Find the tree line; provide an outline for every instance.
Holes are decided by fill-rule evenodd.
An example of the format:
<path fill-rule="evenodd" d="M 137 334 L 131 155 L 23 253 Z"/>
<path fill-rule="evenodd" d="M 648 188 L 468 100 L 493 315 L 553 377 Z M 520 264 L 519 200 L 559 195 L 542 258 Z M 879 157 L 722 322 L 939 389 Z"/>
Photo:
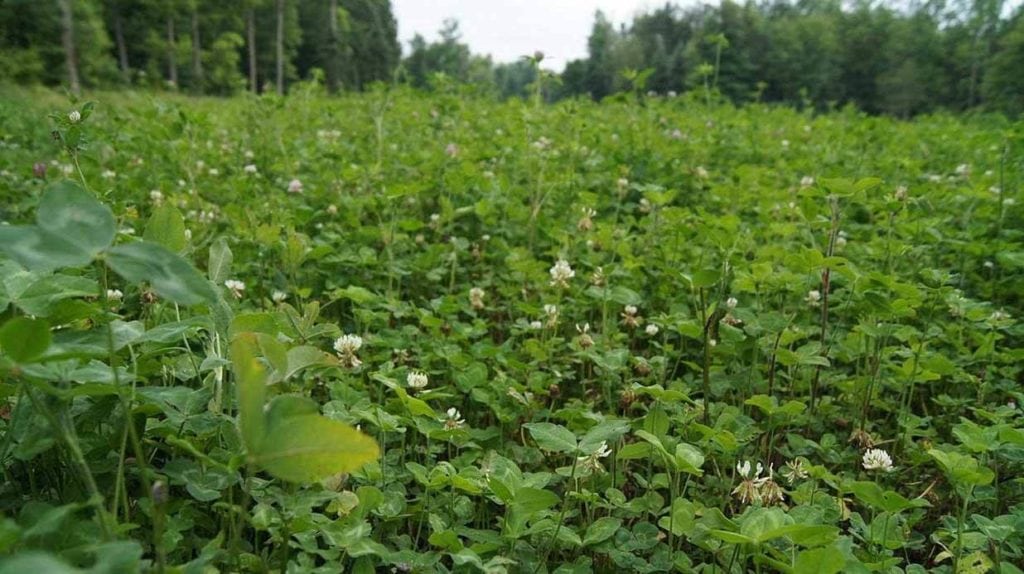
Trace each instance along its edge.
<path fill-rule="evenodd" d="M 208 0 L 4 0 L 0 10 L 0 76 L 16 81 L 66 85 L 71 88 L 128 85 L 167 87 L 203 94 L 228 95 L 242 91 L 284 93 L 295 81 L 315 79 L 331 91 L 361 89 L 373 82 L 400 82 L 431 90 L 448 83 L 465 84 L 499 97 L 542 96 L 547 99 L 583 96 L 599 99 L 627 92 L 668 94 L 692 91 L 737 102 L 764 101 L 821 109 L 852 104 L 868 112 L 908 116 L 940 109 L 964 110 L 980 106 L 1013 114 L 1024 113 L 1024 7 L 1008 5 L 1005 0 L 905 0 L 889 3 L 872 0 L 775 0 L 704 4 L 683 8 L 671 3 L 635 16 L 630 23 L 616 26 L 598 11 L 587 43 L 588 57 L 570 62 L 560 74 L 543 70 L 541 53 L 510 63 L 494 63 L 489 56 L 476 55 L 461 40 L 457 22 L 448 20 L 432 42 L 417 34 L 403 57 L 397 37 L 397 25 L 389 0 L 245 0 L 219 3 Z"/>

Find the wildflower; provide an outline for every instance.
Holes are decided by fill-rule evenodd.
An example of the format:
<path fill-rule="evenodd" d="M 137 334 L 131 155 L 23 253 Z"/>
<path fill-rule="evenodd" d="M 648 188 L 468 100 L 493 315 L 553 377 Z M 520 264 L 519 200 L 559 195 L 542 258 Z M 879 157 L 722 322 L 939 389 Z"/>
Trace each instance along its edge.
<path fill-rule="evenodd" d="M 742 504 L 750 504 L 756 501 L 760 501 L 760 490 L 759 485 L 763 468 L 760 462 L 756 463 L 756 468 L 753 473 L 750 461 L 737 462 L 736 468 L 737 472 L 741 478 L 741 482 L 731 493 L 737 497 Z"/>
<path fill-rule="evenodd" d="M 246 150 L 243 155 L 244 155 L 245 159 L 250 160 L 254 158 L 254 152 L 251 150 Z"/>
<path fill-rule="evenodd" d="M 73 110 L 68 114 L 68 118 L 71 123 L 78 123 L 81 119 L 81 113 L 77 110 Z"/>
<path fill-rule="evenodd" d="M 164 196 L 160 190 L 156 190 L 154 189 L 149 192 L 150 199 L 155 206 L 161 206 L 164 199 Z"/>
<path fill-rule="evenodd" d="M 844 231 L 840 231 L 837 236 L 835 242 L 835 248 L 841 249 L 846 246 L 847 242 L 847 236 Z"/>
<path fill-rule="evenodd" d="M 807 188 L 813 186 L 815 183 L 815 179 L 811 176 L 805 176 L 801 178 L 800 184 L 801 188 Z"/>
<path fill-rule="evenodd" d="M 822 298 L 820 290 L 810 290 L 805 298 L 805 302 L 807 302 L 810 306 L 815 307 L 819 306 Z"/>
<path fill-rule="evenodd" d="M 243 295 L 246 288 L 245 284 L 241 281 L 233 279 L 228 279 L 224 284 L 230 291 L 232 295 L 236 298 L 241 298 Z"/>
<path fill-rule="evenodd" d="M 123 292 L 117 289 L 108 289 L 106 292 L 106 299 L 112 301 L 121 301 L 123 298 Z"/>
<path fill-rule="evenodd" d="M 683 134 L 680 129 L 677 128 L 672 131 L 670 135 L 671 139 L 675 140 L 679 140 L 683 139 Z"/>
<path fill-rule="evenodd" d="M 603 270 L 599 265 L 591 275 L 590 281 L 593 286 L 599 287 L 603 286 L 605 282 L 605 276 Z"/>
<path fill-rule="evenodd" d="M 547 327 L 554 327 L 557 323 L 559 315 L 559 311 L 556 305 L 552 304 L 545 304 L 543 308 L 545 314 L 547 318 Z"/>
<path fill-rule="evenodd" d="M 677 92 L 673 90 L 671 90 L 667 92 L 667 97 L 672 98 L 678 97 L 677 96 Z"/>
<path fill-rule="evenodd" d="M 738 304 L 738 300 L 734 297 L 729 297 L 726 301 L 726 307 L 730 310 L 734 310 L 737 306 Z"/>
<path fill-rule="evenodd" d="M 425 373 L 418 371 L 412 371 L 407 376 L 407 384 L 409 388 L 417 390 L 424 389 L 429 383 L 428 377 Z"/>
<path fill-rule="evenodd" d="M 214 177 L 219 176 L 219 169 L 215 168 L 212 168 L 208 170 L 208 175 Z"/>
<path fill-rule="evenodd" d="M 454 430 L 459 429 L 465 426 L 465 420 L 463 419 L 461 414 L 456 408 L 452 407 L 446 411 L 446 418 L 441 420 L 443 421 L 445 430 L 451 431 Z"/>
<path fill-rule="evenodd" d="M 552 279 L 550 283 L 551 286 L 568 287 L 568 281 L 574 277 L 575 273 L 568 262 L 564 259 L 560 259 L 550 268 L 549 272 Z"/>
<path fill-rule="evenodd" d="M 649 336 L 656 336 L 659 332 L 659 327 L 653 323 L 649 323 L 645 329 L 645 333 Z"/>
<path fill-rule="evenodd" d="M 117 174 L 113 171 L 108 169 L 102 172 L 101 175 L 104 179 L 110 179 L 115 178 Z"/>
<path fill-rule="evenodd" d="M 335 204 L 331 204 L 326 208 L 326 212 L 330 215 L 336 215 L 338 212 L 338 208 Z"/>
<path fill-rule="evenodd" d="M 45 179 L 46 175 L 47 167 L 46 163 L 42 162 L 37 162 L 33 164 L 33 173 L 34 177 L 41 179 Z"/>
<path fill-rule="evenodd" d="M 708 171 L 702 166 L 698 166 L 695 170 L 696 175 L 700 179 L 708 179 L 709 175 Z"/>
<path fill-rule="evenodd" d="M 484 309 L 484 304 L 483 300 L 486 292 L 482 289 L 477 287 L 474 287 L 470 289 L 469 295 L 470 297 L 470 302 L 473 309 Z"/>
<path fill-rule="evenodd" d="M 528 406 L 532 403 L 534 396 L 530 391 L 521 392 L 514 388 L 510 387 L 507 392 L 508 396 L 519 402 L 524 405 Z"/>
<path fill-rule="evenodd" d="M 890 455 L 885 450 L 879 449 L 868 449 L 864 454 L 862 460 L 862 465 L 865 470 L 879 470 L 885 472 L 890 472 L 894 469 Z"/>
<path fill-rule="evenodd" d="M 361 365 L 362 363 L 356 354 L 363 344 L 363 340 L 360 336 L 352 334 L 345 334 L 334 341 L 334 348 L 345 366 L 351 368 L 355 368 Z"/>
<path fill-rule="evenodd" d="M 596 211 L 592 208 L 588 207 L 583 207 L 581 210 L 583 214 L 577 224 L 577 229 L 581 231 L 590 231 L 593 227 L 593 223 L 592 218 L 596 215 Z"/>
<path fill-rule="evenodd" d="M 445 149 L 445 153 L 448 157 L 453 158 L 457 157 L 459 153 L 459 147 L 454 143 L 448 143 Z"/>
<path fill-rule="evenodd" d="M 955 172 L 957 176 L 964 177 L 969 177 L 970 175 L 971 169 L 969 164 L 963 163 L 965 164 L 960 164 L 955 168 Z"/>
<path fill-rule="evenodd" d="M 638 211 L 643 214 L 647 214 L 651 212 L 653 208 L 651 202 L 646 198 L 641 198 L 639 202 Z"/>
<path fill-rule="evenodd" d="M 790 141 L 786 139 L 784 139 L 780 141 L 781 145 L 784 149 L 788 149 L 790 145 Z"/>
<path fill-rule="evenodd" d="M 606 441 L 602 441 L 596 450 L 588 455 L 577 457 L 577 463 L 580 468 L 585 471 L 604 473 L 604 468 L 599 460 L 608 457 L 612 452 Z"/>
<path fill-rule="evenodd" d="M 272 292 L 271 300 L 276 304 L 280 304 L 284 302 L 288 298 L 288 294 L 285 292 L 280 290 L 276 290 Z"/>
<path fill-rule="evenodd" d="M 303 183 L 298 179 L 292 179 L 289 183 L 286 190 L 290 193 L 302 193 L 303 189 Z"/>
<path fill-rule="evenodd" d="M 543 328 L 543 323 L 538 320 L 534 320 L 529 323 L 529 325 L 530 329 L 535 330 L 539 330 Z"/>
<path fill-rule="evenodd" d="M 192 230 L 190 229 L 184 229 L 184 234 L 186 241 L 191 241 L 192 237 Z"/>
<path fill-rule="evenodd" d="M 989 321 L 994 322 L 998 322 L 1010 319 L 1010 315 L 1006 312 L 1000 309 L 992 312 L 989 317 Z"/>
<path fill-rule="evenodd" d="M 624 191 L 629 185 L 629 180 L 625 178 L 619 178 L 616 183 L 617 187 L 620 191 Z"/>
<path fill-rule="evenodd" d="M 577 341 L 578 345 L 584 350 L 589 348 L 595 344 L 591 336 L 589 335 L 590 327 L 589 323 L 584 323 L 581 328 L 580 324 L 576 324 L 576 329 L 579 334 Z"/>
<path fill-rule="evenodd" d="M 782 502 L 784 498 L 784 494 L 781 487 L 774 479 L 773 466 L 770 464 L 768 468 L 768 475 L 760 479 L 758 485 L 759 496 L 762 503 L 768 505 Z"/>
<path fill-rule="evenodd" d="M 797 480 L 802 480 L 808 477 L 808 473 L 804 466 L 803 459 L 795 459 L 787 462 L 784 469 L 782 469 L 781 473 L 790 484 L 794 484 Z"/>
<path fill-rule="evenodd" d="M 893 195 L 894 199 L 901 202 L 906 201 L 908 194 L 908 190 L 906 186 L 902 185 L 896 188 Z"/>
<path fill-rule="evenodd" d="M 623 324 L 628 328 L 632 329 L 638 327 L 642 321 L 642 317 L 637 316 L 638 310 L 637 306 L 631 305 L 626 305 L 622 314 Z"/>
<path fill-rule="evenodd" d="M 244 173 L 252 175 L 257 174 L 258 172 L 257 166 L 254 164 L 246 164 L 243 168 Z"/>

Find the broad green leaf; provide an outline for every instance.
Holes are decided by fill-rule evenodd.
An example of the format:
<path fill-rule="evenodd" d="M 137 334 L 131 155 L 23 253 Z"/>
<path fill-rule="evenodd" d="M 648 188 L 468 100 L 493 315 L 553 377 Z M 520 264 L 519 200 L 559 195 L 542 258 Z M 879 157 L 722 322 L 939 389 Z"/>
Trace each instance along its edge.
<path fill-rule="evenodd" d="M 584 546 L 600 543 L 612 537 L 622 524 L 622 519 L 614 517 L 602 517 L 591 523 L 587 529 L 582 541 Z"/>
<path fill-rule="evenodd" d="M 701 468 L 704 462 L 705 458 L 702 452 L 696 447 L 687 443 L 680 443 L 676 445 L 675 455 L 673 459 L 675 470 L 698 476 L 702 476 L 703 472 Z"/>
<path fill-rule="evenodd" d="M 273 413 L 269 413 L 266 431 L 255 454 L 249 455 L 252 461 L 275 477 L 292 482 L 311 482 L 344 472 L 350 472 L 378 458 L 379 450 L 375 441 L 347 424 L 315 414 L 273 417 Z"/>
<path fill-rule="evenodd" d="M 233 254 L 227 243 L 226 238 L 220 237 L 210 246 L 207 273 L 209 280 L 216 285 L 223 285 L 225 281 L 231 278 L 231 268 L 233 260 Z"/>
<path fill-rule="evenodd" d="M 573 453 L 577 452 L 577 443 L 575 435 L 565 427 L 551 423 L 542 422 L 540 423 L 530 423 L 523 425 L 530 433 L 541 449 L 554 452 Z"/>
<path fill-rule="evenodd" d="M 793 574 L 836 574 L 842 571 L 846 562 L 845 558 L 841 551 L 833 546 L 819 548 L 802 551 L 797 557 L 794 566 Z"/>
<path fill-rule="evenodd" d="M 158 294 L 173 302 L 185 305 L 216 302 L 217 297 L 210 283 L 190 264 L 183 258 L 160 245 L 145 241 L 139 241 L 114 247 L 108 252 L 107 261 L 112 269 L 127 280 L 136 283 L 149 282 Z"/>
<path fill-rule="evenodd" d="M 23 316 L 11 319 L 0 326 L 0 350 L 16 362 L 21 363 L 28 363 L 41 356 L 50 345 L 52 338 L 49 326 L 45 321 L 38 319 L 31 319 Z"/>
<path fill-rule="evenodd" d="M 909 500 L 898 493 L 890 490 L 884 490 L 877 483 L 870 481 L 859 481 L 853 483 L 849 486 L 850 490 L 858 499 L 879 510 L 895 513 L 911 508 L 928 506 L 928 502 L 923 499 L 917 499 Z"/>
<path fill-rule="evenodd" d="M 165 204 L 155 209 L 146 225 L 143 237 L 146 240 L 163 246 L 174 252 L 179 253 L 183 251 L 187 245 L 186 230 L 183 216 L 178 209 L 169 204 Z"/>
<path fill-rule="evenodd" d="M 579 451 L 584 454 L 590 454 L 597 450 L 601 443 L 605 442 L 610 444 L 617 440 L 629 430 L 629 425 L 627 421 L 623 420 L 608 420 L 600 423 L 589 430 L 579 441 Z"/>
<path fill-rule="evenodd" d="M 247 333 L 239 335 L 231 345 L 230 356 L 235 374 L 239 414 L 239 425 L 244 446 L 250 455 L 259 451 L 260 443 L 265 431 L 264 405 L 266 401 L 266 386 L 268 377 L 265 369 L 257 357 L 257 346 L 255 334 Z"/>
<path fill-rule="evenodd" d="M 556 505 L 561 499 L 554 493 L 544 489 L 529 487 L 522 487 L 516 490 L 512 503 L 515 506 L 524 514 L 532 514 L 539 511 L 546 510 Z"/>
<path fill-rule="evenodd" d="M 61 236 L 46 231 L 36 226 L 0 226 L 0 250 L 14 260 L 31 271 L 49 271 L 66 267 L 78 267 L 86 265 L 92 261 L 93 256 L 81 246 Z"/>
<path fill-rule="evenodd" d="M 71 241 L 91 257 L 110 246 L 114 239 L 116 231 L 115 221 L 111 210 L 92 195 L 73 182 L 65 180 L 50 186 L 41 197 L 37 213 L 37 223 L 40 229 L 51 234 L 65 238 Z"/>

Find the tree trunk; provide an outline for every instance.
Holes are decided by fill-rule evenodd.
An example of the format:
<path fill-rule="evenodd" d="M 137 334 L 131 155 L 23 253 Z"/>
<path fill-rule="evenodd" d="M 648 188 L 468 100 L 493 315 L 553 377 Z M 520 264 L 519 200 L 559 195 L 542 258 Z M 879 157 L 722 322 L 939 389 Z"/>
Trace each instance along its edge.
<path fill-rule="evenodd" d="M 130 73 L 128 55 L 126 43 L 123 31 L 123 23 L 120 11 L 119 9 L 114 16 L 114 32 L 116 45 L 118 53 L 119 69 L 126 80 L 130 79 Z"/>
<path fill-rule="evenodd" d="M 61 14 L 61 38 L 64 51 L 69 83 L 71 92 L 77 95 L 81 90 L 78 67 L 78 59 L 75 45 L 74 32 L 74 22 L 72 0 L 58 0 L 59 7 Z"/>
<path fill-rule="evenodd" d="M 285 0 L 277 0 L 276 7 L 277 24 L 276 35 L 276 79 L 277 95 L 284 95 L 284 22 Z"/>
<path fill-rule="evenodd" d="M 327 77 L 327 83 L 328 91 L 332 93 L 336 92 L 340 86 L 339 61 L 340 53 L 338 23 L 338 0 L 330 0 L 328 7 L 329 41 L 328 60 L 325 64 L 325 70 Z"/>
<path fill-rule="evenodd" d="M 178 76 L 176 60 L 176 48 L 174 18 L 172 14 L 167 17 L 167 47 L 168 81 L 176 88 L 178 85 Z"/>
<path fill-rule="evenodd" d="M 249 83 L 250 89 L 253 94 L 257 94 L 259 90 L 257 80 L 257 58 L 256 41 L 255 18 L 255 13 L 253 9 L 249 7 L 246 17 L 248 53 Z"/>
<path fill-rule="evenodd" d="M 198 92 L 202 91 L 203 81 L 203 72 L 201 54 L 201 43 L 198 13 L 193 9 L 191 16 L 192 52 L 192 61 L 193 89 Z"/>

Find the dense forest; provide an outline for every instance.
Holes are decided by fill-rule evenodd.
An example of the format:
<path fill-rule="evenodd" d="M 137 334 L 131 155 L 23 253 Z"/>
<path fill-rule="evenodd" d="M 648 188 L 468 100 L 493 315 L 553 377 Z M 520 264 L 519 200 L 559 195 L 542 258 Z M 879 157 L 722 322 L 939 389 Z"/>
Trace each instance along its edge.
<path fill-rule="evenodd" d="M 67 86 L 72 89 L 131 85 L 225 96 L 244 91 L 286 93 L 296 82 L 313 80 L 330 91 L 362 89 L 373 82 L 400 82 L 430 90 L 449 83 L 465 84 L 503 98 L 541 93 L 550 100 L 586 94 L 597 99 L 624 92 L 670 94 L 695 90 L 702 95 L 718 94 L 735 102 L 755 101 L 778 102 L 821 109 L 852 104 L 868 112 L 907 116 L 939 109 L 962 110 L 979 107 L 1018 115 L 1024 108 L 1024 9 L 1002 0 L 937 0 L 893 2 L 822 0 L 723 2 L 682 7 L 672 4 L 635 16 L 631 23 L 616 26 L 598 11 L 588 41 L 588 58 L 572 61 L 559 73 L 543 70 L 544 81 L 537 87 L 538 72 L 544 69 L 540 52 L 513 63 L 497 63 L 473 52 L 461 40 L 457 21 L 448 21 L 434 41 L 416 35 L 404 54 L 397 37 L 397 23 L 389 0 L 247 0 L 229 3 L 198 0 L 3 0 L 0 10 L 0 77 L 16 82 Z"/>

